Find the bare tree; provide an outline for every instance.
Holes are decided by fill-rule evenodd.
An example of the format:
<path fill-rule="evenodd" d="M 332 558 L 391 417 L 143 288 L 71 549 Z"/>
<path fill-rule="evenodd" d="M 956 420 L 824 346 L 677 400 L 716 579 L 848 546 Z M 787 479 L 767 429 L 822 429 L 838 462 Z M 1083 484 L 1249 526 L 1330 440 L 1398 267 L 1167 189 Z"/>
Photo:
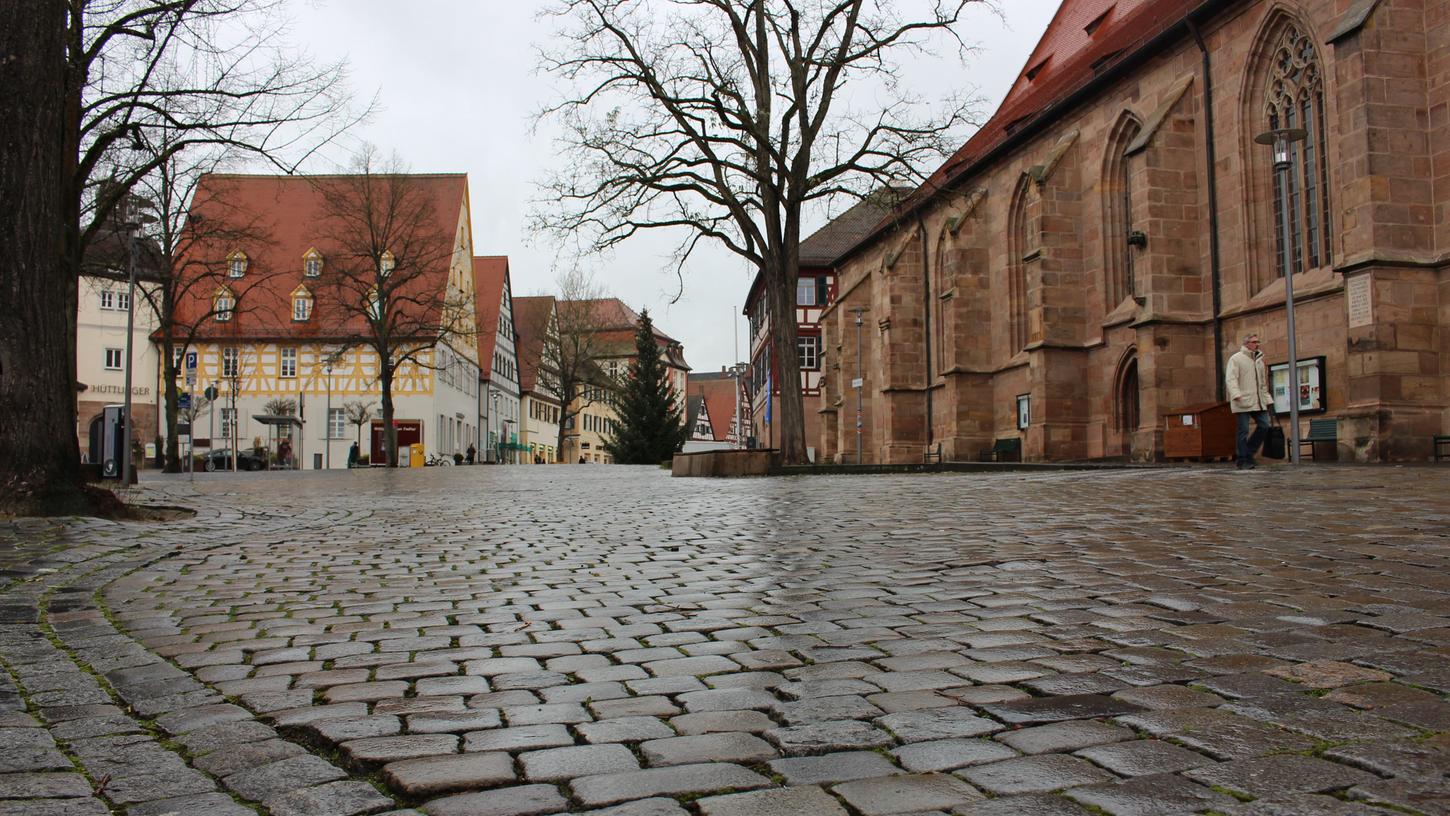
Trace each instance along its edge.
<path fill-rule="evenodd" d="M 964 48 L 954 29 L 967 7 L 987 0 L 674 0 L 558 0 L 550 12 L 560 21 L 560 46 L 542 56 L 543 67 L 572 86 L 566 98 L 543 112 L 564 125 L 564 150 L 573 160 L 549 182 L 537 219 L 542 227 L 570 236 L 583 235 L 594 250 L 606 249 L 647 229 L 682 230 L 676 261 L 680 271 L 700 241 L 715 241 L 756 268 L 764 279 L 778 382 L 797 383 L 800 377 L 795 320 L 795 295 L 802 210 L 811 203 L 843 195 L 863 195 L 891 179 L 922 178 L 919 167 L 946 154 L 958 141 L 951 135 L 967 121 L 968 105 L 957 99 L 933 116 L 901 86 L 897 55 L 919 55 L 939 39 Z M 806 462 L 803 404 L 799 388 L 781 387 L 781 447 L 787 464 Z M 892 101 L 853 105 L 847 87 L 868 91 L 856 97 Z M 901 4 L 918 7 L 916 15 L 897 10 Z"/>
<path fill-rule="evenodd" d="M 328 263 L 320 285 L 328 293 L 328 314 L 338 323 L 327 332 L 344 344 L 366 348 L 375 354 L 389 467 L 395 467 L 398 457 L 393 394 L 396 379 L 404 369 L 431 369 L 437 347 L 450 341 L 476 343 L 473 303 L 448 272 L 463 248 L 455 243 L 456 212 L 440 212 L 434 188 L 424 177 L 401 173 L 396 158 L 380 169 L 371 151 L 363 152 L 353 175 L 318 177 L 323 222 L 319 228 L 327 244 Z"/>
<path fill-rule="evenodd" d="M 199 335 L 218 318 L 217 303 L 210 294 L 224 287 L 231 295 L 228 320 L 264 308 L 265 301 L 251 299 L 248 294 L 282 269 L 251 269 L 245 279 L 228 278 L 228 251 L 235 246 L 268 242 L 272 229 L 261 213 L 244 211 L 234 205 L 230 185 L 213 175 L 236 160 L 235 149 L 195 148 L 188 152 L 174 153 L 138 182 L 134 189 L 150 203 L 150 213 L 156 220 L 144 227 L 144 285 L 138 287 L 137 294 L 154 317 L 160 357 L 167 470 L 175 473 L 179 466 L 179 440 L 176 428 L 182 366 L 186 352 L 193 348 Z M 90 243 L 86 261 L 86 276 L 125 279 L 122 265 L 114 262 L 116 252 L 103 250 L 120 246 L 127 226 L 112 217 L 112 241 L 102 232 Z"/>
<path fill-rule="evenodd" d="M 356 430 L 356 442 L 360 447 L 361 433 L 362 427 L 370 422 L 374 415 L 373 410 L 373 403 L 360 400 L 353 400 L 345 403 L 343 407 L 347 422 L 355 426 Z"/>
<path fill-rule="evenodd" d="M 6 421 L 0 436 L 0 507 L 9 512 L 120 512 L 115 500 L 83 488 L 71 409 L 61 409 L 61 402 L 75 400 L 77 288 L 89 244 L 113 222 L 112 215 L 138 182 L 174 154 L 198 145 L 230 145 L 290 168 L 354 121 L 343 113 L 345 87 L 341 65 L 316 67 L 286 52 L 281 0 L 2 0 L 0 18 L 7 21 L 0 78 L 7 114 L 5 154 L 31 165 L 29 182 L 59 191 L 62 208 L 27 208 L 24 228 L 47 249 L 5 269 L 16 283 L 7 287 L 0 343 L 0 393 L 22 396 L 28 404 L 15 410 L 0 401 Z M 154 149 L 158 130 L 173 134 L 164 149 Z M 20 204 L 26 198 L 7 186 L 7 200 Z M 55 225 L 42 226 L 39 219 L 54 217 Z M 22 186 L 19 174 L 5 181 Z"/>
<path fill-rule="evenodd" d="M 575 424 L 574 419 L 586 408 L 596 403 L 603 390 L 614 385 L 599 363 L 604 351 L 600 303 L 604 298 L 603 290 L 586 271 L 576 267 L 561 275 L 557 282 L 557 292 L 552 326 L 543 330 L 544 341 L 536 381 L 559 400 L 560 408 L 556 449 L 562 457 L 567 433 Z M 530 326 L 525 331 L 534 332 L 540 328 Z"/>
<path fill-rule="evenodd" d="M 297 411 L 297 400 L 289 398 L 274 398 L 265 402 L 263 408 L 268 415 L 277 416 L 295 416 Z"/>

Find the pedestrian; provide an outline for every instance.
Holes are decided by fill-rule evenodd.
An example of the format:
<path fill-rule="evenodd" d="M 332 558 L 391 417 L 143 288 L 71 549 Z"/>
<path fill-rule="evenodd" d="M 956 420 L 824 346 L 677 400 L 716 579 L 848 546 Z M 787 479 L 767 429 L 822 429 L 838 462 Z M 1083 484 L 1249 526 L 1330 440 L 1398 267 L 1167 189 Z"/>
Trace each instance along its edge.
<path fill-rule="evenodd" d="M 465 460 L 466 464 L 473 465 L 475 461 L 476 453 L 476 449 L 474 445 L 470 444 L 466 451 Z"/>
<path fill-rule="evenodd" d="M 278 445 L 277 454 L 278 466 L 283 469 L 290 469 L 291 465 L 291 444 L 290 439 L 283 438 Z"/>
<path fill-rule="evenodd" d="M 1237 422 L 1236 445 L 1237 469 L 1254 469 L 1255 456 L 1268 433 L 1270 426 L 1270 411 L 1273 404 L 1257 333 L 1245 336 L 1241 349 L 1230 357 L 1226 368 L 1225 381 L 1231 407 Z M 1255 427 L 1250 431 L 1251 422 Z"/>
<path fill-rule="evenodd" d="M 359 444 L 355 441 L 350 447 L 348 457 L 347 465 L 349 469 L 356 467 L 360 456 Z"/>

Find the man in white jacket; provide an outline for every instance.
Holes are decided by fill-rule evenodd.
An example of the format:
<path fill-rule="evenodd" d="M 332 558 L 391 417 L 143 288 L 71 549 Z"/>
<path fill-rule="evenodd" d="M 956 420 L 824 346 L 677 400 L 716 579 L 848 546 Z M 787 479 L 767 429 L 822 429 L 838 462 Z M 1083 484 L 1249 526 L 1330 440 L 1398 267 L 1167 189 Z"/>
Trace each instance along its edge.
<path fill-rule="evenodd" d="M 1229 359 L 1226 368 L 1226 386 L 1232 411 L 1237 421 L 1236 451 L 1237 467 L 1241 469 L 1252 469 L 1256 466 L 1254 458 L 1270 428 L 1270 412 L 1273 403 L 1257 334 L 1250 334 L 1245 338 L 1242 348 Z M 1251 434 L 1249 429 L 1251 420 L 1255 427 Z"/>

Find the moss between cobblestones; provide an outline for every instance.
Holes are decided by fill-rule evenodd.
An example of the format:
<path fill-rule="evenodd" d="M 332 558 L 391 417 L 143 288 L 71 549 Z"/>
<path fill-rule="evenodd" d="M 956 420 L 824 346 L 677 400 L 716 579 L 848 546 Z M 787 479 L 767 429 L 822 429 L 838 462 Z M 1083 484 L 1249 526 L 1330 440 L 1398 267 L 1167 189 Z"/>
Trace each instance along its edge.
<path fill-rule="evenodd" d="M 1244 803 L 1251 801 L 1256 798 L 1245 793 L 1220 785 L 1210 785 L 1210 790 L 1233 798 Z"/>

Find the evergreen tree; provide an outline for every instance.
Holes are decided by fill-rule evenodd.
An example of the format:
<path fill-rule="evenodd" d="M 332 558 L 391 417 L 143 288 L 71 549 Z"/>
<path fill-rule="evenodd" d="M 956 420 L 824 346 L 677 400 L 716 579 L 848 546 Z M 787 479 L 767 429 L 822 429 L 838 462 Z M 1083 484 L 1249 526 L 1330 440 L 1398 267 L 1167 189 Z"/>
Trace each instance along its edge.
<path fill-rule="evenodd" d="M 641 315 L 635 338 L 636 354 L 623 383 L 618 386 L 615 399 L 618 422 L 616 434 L 605 443 L 605 448 L 619 464 L 657 464 L 668 459 L 681 449 L 687 437 L 687 431 L 662 355 L 661 349 L 655 338 L 651 320 L 646 309 Z"/>

